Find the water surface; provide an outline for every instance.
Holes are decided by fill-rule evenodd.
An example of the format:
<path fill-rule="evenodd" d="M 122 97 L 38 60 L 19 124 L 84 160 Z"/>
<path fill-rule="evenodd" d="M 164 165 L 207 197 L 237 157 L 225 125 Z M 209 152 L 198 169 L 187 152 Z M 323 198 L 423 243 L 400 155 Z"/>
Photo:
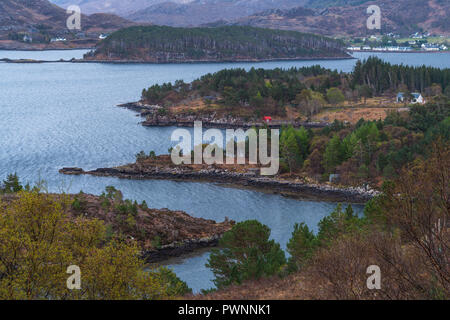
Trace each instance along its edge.
<path fill-rule="evenodd" d="M 167 153 L 173 128 L 144 128 L 138 123 L 142 120 L 131 111 L 116 107 L 117 104 L 138 100 L 142 89 L 153 84 L 181 79 L 191 81 L 207 73 L 233 67 L 289 68 L 319 64 L 325 67 L 347 72 L 352 70 L 357 59 L 347 60 L 311 61 L 294 61 L 250 63 L 168 64 L 161 65 L 48 63 L 44 64 L 14 64 L 0 63 L 0 179 L 12 172 L 17 172 L 23 181 L 35 182 L 40 178 L 46 179 L 50 191 L 76 192 L 81 191 L 98 194 L 108 185 L 113 185 L 124 192 L 125 197 L 140 201 L 145 200 L 151 207 L 183 210 L 194 216 L 223 221 L 226 217 L 238 221 L 256 219 L 272 228 L 272 237 L 284 247 L 296 222 L 305 222 L 315 230 L 319 220 L 329 214 L 336 204 L 324 202 L 300 201 L 249 190 L 235 189 L 208 183 L 161 181 L 136 181 L 86 176 L 65 176 L 58 173 L 59 169 L 65 166 L 74 166 L 90 169 L 113 166 L 134 161 L 134 155 L 141 150 Z M 211 287 L 212 273 L 203 266 L 209 253 L 202 254 L 172 262 L 171 266 L 195 291 Z M 400 62 L 416 65 L 426 64 L 441 67 L 450 67 L 450 54 L 380 54 L 381 57 L 396 63 Z M 67 59 L 84 52 L 72 51 L 24 52 L 0 51 L 0 57 L 50 60 L 63 58 Z M 355 53 L 356 58 L 367 58 L 369 53 Z M 355 210 L 362 212 L 359 205 Z"/>

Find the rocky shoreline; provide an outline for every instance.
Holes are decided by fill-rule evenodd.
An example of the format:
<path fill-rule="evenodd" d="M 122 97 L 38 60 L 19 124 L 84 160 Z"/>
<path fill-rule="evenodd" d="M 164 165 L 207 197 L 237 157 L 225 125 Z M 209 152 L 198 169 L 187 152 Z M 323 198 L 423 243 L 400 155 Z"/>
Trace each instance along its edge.
<path fill-rule="evenodd" d="M 302 126 L 306 128 L 323 128 L 329 126 L 329 123 L 323 122 L 284 121 L 276 120 L 267 123 L 260 121 L 246 121 L 242 119 L 226 117 L 227 118 L 217 118 L 215 114 L 202 116 L 188 115 L 173 115 L 171 116 L 160 114 L 161 107 L 157 105 L 147 105 L 140 102 L 132 102 L 118 105 L 120 107 L 128 109 L 138 113 L 146 119 L 141 124 L 147 127 L 166 127 L 170 126 L 179 127 L 193 127 L 195 121 L 202 121 L 202 128 L 227 129 L 236 129 L 241 128 L 245 129 L 266 127 L 274 129 L 280 128 L 283 126 L 292 126 L 297 128 Z"/>
<path fill-rule="evenodd" d="M 204 59 L 194 59 L 172 60 L 167 61 L 145 60 L 130 60 L 126 59 L 122 60 L 104 59 L 86 59 L 78 60 L 75 62 L 98 63 L 127 64 L 184 64 L 207 63 L 255 63 L 266 62 L 289 61 L 296 61 L 327 60 L 340 60 L 357 59 L 351 56 L 337 56 L 333 57 L 305 57 L 283 58 L 252 59 L 224 59 L 220 60 L 210 59 L 212 60 Z"/>
<path fill-rule="evenodd" d="M 52 63 L 68 63 L 73 62 L 71 61 L 75 59 L 70 60 L 66 60 L 62 59 L 58 60 L 45 60 L 25 59 L 16 59 L 2 58 L 1 60 L 0 58 L 0 62 L 10 63 L 25 64 L 33 64 Z"/>
<path fill-rule="evenodd" d="M 0 50 L 17 51 L 17 50 L 24 51 L 39 51 L 62 50 L 93 50 L 98 42 L 98 39 L 86 39 L 84 40 L 79 40 L 64 42 L 42 43 L 28 43 L 19 41 L 9 40 L 0 40 Z"/>
<path fill-rule="evenodd" d="M 211 182 L 232 185 L 230 186 L 249 188 L 279 194 L 285 196 L 303 199 L 325 200 L 335 202 L 364 203 L 380 193 L 370 188 L 354 187 L 341 187 L 324 184 L 313 184 L 300 181 L 258 176 L 256 171 L 241 173 L 216 168 L 195 170 L 180 167 L 172 168 L 168 168 L 154 167 L 137 169 L 132 167 L 123 166 L 116 168 L 100 168 L 90 171 L 85 171 L 80 168 L 63 168 L 59 172 L 63 174 L 75 175 L 86 174 L 98 176 L 111 176 L 126 179 L 137 179 L 141 180 L 150 179 L 157 179 L 183 181 L 196 181 Z"/>
<path fill-rule="evenodd" d="M 178 61 L 160 62 L 141 60 L 100 60 L 78 59 L 65 60 L 43 61 L 45 60 L 22 62 L 23 63 L 31 63 L 35 62 L 44 63 L 53 63 L 57 62 L 74 63 L 91 63 L 114 64 L 184 64 L 207 63 L 257 63 L 261 62 L 284 61 L 309 60 L 335 60 L 356 59 L 352 57 L 325 57 L 323 58 L 304 58 L 282 59 L 249 60 L 212 61 L 208 60 L 192 60 Z M 47 49 L 49 48 L 41 49 L 25 49 L 22 51 L 36 51 L 59 50 L 79 50 L 84 49 L 88 50 L 93 48 L 91 47 L 82 47 L 78 48 L 59 48 Z M 15 63 L 19 60 L 7 59 L 2 62 Z M 10 50 L 12 51 L 17 49 L 0 49 L 3 50 Z"/>
<path fill-rule="evenodd" d="M 182 256 L 193 252 L 199 249 L 213 247 L 217 246 L 222 235 L 213 235 L 215 236 L 198 239 L 188 239 L 180 242 L 176 242 L 171 244 L 165 245 L 153 250 L 147 250 L 142 252 L 142 258 L 148 263 L 154 263 L 161 262 L 167 260 L 171 258 Z"/>

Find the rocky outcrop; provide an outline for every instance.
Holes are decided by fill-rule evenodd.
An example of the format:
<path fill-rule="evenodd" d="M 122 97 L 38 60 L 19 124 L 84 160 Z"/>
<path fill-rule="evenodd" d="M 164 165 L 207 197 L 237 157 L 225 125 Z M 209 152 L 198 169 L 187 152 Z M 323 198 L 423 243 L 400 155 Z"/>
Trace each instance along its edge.
<path fill-rule="evenodd" d="M 200 248 L 215 246 L 224 233 L 232 228 L 235 222 L 226 218 L 221 223 L 213 220 L 193 217 L 182 211 L 165 209 L 154 209 L 125 200 L 121 200 L 122 196 L 119 190 L 114 196 L 103 195 L 99 196 L 81 193 L 76 195 L 71 195 L 73 203 L 68 212 L 69 218 L 75 218 L 81 216 L 85 218 L 102 220 L 110 231 L 110 236 L 122 239 L 136 241 L 141 250 L 141 255 L 149 264 L 188 253 Z M 76 174 L 85 173 L 81 168 L 66 168 L 64 172 Z M 7 202 L 13 200 L 15 195 L 0 196 L 0 200 Z"/>
<path fill-rule="evenodd" d="M 80 168 L 74 167 L 65 167 L 58 171 L 61 173 L 69 175 L 79 175 L 84 173 L 84 170 Z"/>
<path fill-rule="evenodd" d="M 240 118 L 233 117 L 229 116 L 225 117 L 219 117 L 214 113 L 206 115 L 193 115 L 169 114 L 161 113 L 162 107 L 155 105 L 147 105 L 141 102 L 133 102 L 129 103 L 118 105 L 119 106 L 137 112 L 146 119 L 142 123 L 143 126 L 152 127 L 165 126 L 188 127 L 193 127 L 195 121 L 201 121 L 204 128 L 229 129 L 234 129 L 241 128 L 246 129 L 254 127 L 259 128 L 266 126 L 273 129 L 280 128 L 283 126 L 287 126 L 311 128 L 322 128 L 328 126 L 329 124 L 325 122 L 307 122 L 292 120 L 277 120 L 267 123 L 260 121 L 246 121 Z"/>
<path fill-rule="evenodd" d="M 162 261 L 171 258 L 176 257 L 193 252 L 194 251 L 203 248 L 213 247 L 218 245 L 221 236 L 217 235 L 213 235 L 215 236 L 198 239 L 189 239 L 179 242 L 174 243 L 167 245 L 162 246 L 159 248 L 142 252 L 142 255 L 146 262 L 151 263 Z"/>
<path fill-rule="evenodd" d="M 59 171 L 64 174 L 87 174 L 99 176 L 111 176 L 128 179 L 161 179 L 185 181 L 207 181 L 219 183 L 224 183 L 267 191 L 293 197 L 327 200 L 336 202 L 340 201 L 354 203 L 364 203 L 380 193 L 367 187 L 341 187 L 325 184 L 320 184 L 306 183 L 301 181 L 259 176 L 257 170 L 250 170 L 244 173 L 215 168 L 197 170 L 179 166 L 175 167 L 161 167 L 155 166 L 138 168 L 138 166 L 132 165 L 114 168 L 101 168 L 91 171 L 82 171 L 78 168 L 64 168 Z"/>

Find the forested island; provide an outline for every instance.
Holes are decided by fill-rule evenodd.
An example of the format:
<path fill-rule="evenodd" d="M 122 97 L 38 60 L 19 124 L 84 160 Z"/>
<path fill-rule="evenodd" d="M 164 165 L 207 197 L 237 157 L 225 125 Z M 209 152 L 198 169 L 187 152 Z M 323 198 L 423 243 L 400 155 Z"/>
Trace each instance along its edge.
<path fill-rule="evenodd" d="M 160 63 L 250 61 L 259 61 L 293 59 L 351 58 L 346 52 L 342 41 L 321 36 L 290 31 L 275 30 L 241 26 L 227 26 L 215 28 L 178 28 L 163 26 L 134 26 L 116 31 L 99 43 L 95 50 L 85 55 L 85 60 L 104 61 L 143 62 Z"/>

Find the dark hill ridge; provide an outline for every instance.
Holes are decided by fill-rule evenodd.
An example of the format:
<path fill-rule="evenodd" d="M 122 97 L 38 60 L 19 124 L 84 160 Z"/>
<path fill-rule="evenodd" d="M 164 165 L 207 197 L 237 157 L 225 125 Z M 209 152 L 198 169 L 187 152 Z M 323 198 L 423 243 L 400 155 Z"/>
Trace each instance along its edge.
<path fill-rule="evenodd" d="M 88 54 L 85 58 L 89 60 L 126 61 L 136 61 L 160 63 L 177 62 L 196 62 L 203 61 L 207 62 L 222 61 L 258 61 L 283 59 L 336 58 L 346 58 L 350 56 L 344 51 L 343 42 L 321 36 L 290 31 L 285 31 L 239 26 L 228 26 L 216 28 L 177 28 L 161 26 L 136 26 L 117 31 L 101 42 L 93 53 Z"/>

